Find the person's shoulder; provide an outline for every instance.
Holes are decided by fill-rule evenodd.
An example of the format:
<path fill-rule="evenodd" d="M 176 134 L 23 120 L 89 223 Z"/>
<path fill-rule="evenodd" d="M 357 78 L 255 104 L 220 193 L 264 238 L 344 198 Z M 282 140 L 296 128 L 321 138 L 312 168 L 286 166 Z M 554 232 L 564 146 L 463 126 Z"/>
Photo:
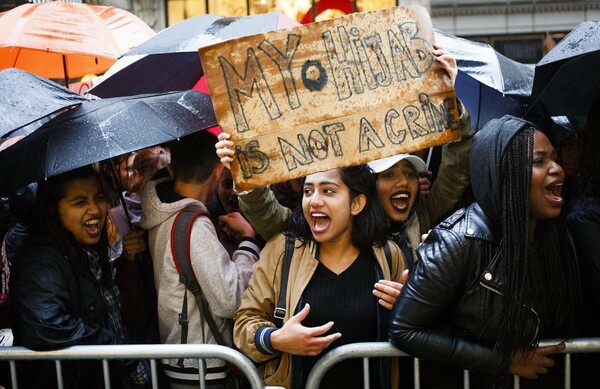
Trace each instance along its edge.
<path fill-rule="evenodd" d="M 568 205 L 565 212 L 567 222 L 571 223 L 574 222 L 587 221 L 592 220 L 597 222 L 600 218 L 600 199 L 595 197 L 589 197 L 580 195 L 573 198 Z"/>
<path fill-rule="evenodd" d="M 283 232 L 275 234 L 271 239 L 267 241 L 263 249 L 264 250 L 269 249 L 282 248 L 285 246 L 286 238 L 286 233 Z"/>
<path fill-rule="evenodd" d="M 401 263 L 403 268 L 406 266 L 404 254 L 399 245 L 395 241 L 391 240 L 387 240 L 381 246 L 377 245 L 372 247 L 373 253 L 382 264 L 384 260 L 387 263 L 392 263 L 393 266 L 397 266 L 393 263 Z"/>
<path fill-rule="evenodd" d="M 45 242 L 37 242 L 33 243 L 26 243 L 17 251 L 11 267 L 15 274 L 15 276 L 20 273 L 23 274 L 30 273 L 34 268 L 45 269 L 57 268 L 58 269 L 66 269 L 71 267 L 69 266 L 64 266 L 69 264 L 69 259 L 65 251 L 55 245 Z"/>
<path fill-rule="evenodd" d="M 58 242 L 51 241 L 50 239 L 45 237 L 41 237 L 29 236 L 25 241 L 18 251 L 17 255 L 18 257 L 43 256 L 53 257 L 58 256 L 65 256 L 65 250 L 61 248 Z"/>
<path fill-rule="evenodd" d="M 278 261 L 284 254 L 287 248 L 286 245 L 287 240 L 286 236 L 289 236 L 283 232 L 275 235 L 268 241 L 261 251 L 260 256 L 261 260 L 264 258 L 273 258 Z M 304 245 L 300 244 L 300 241 L 292 237 L 293 241 L 293 245 L 291 248 L 292 254 L 295 256 L 304 256 L 304 251 L 308 245 Z"/>
<path fill-rule="evenodd" d="M 454 213 L 449 216 L 437 225 L 435 229 L 454 234 L 461 239 L 476 239 L 495 242 L 499 239 L 500 232 L 498 227 L 476 202 L 475 202 L 466 207 L 457 209 Z"/>
<path fill-rule="evenodd" d="M 457 229 L 460 225 L 460 223 L 465 221 L 468 209 L 466 208 L 459 208 L 452 214 L 438 224 L 438 227 L 444 229 L 448 230 L 453 229 Z"/>
<path fill-rule="evenodd" d="M 571 200 L 568 205 L 567 210 L 567 214 L 580 212 L 583 213 L 593 213 L 597 214 L 600 213 L 600 198 L 582 195 L 578 195 Z"/>

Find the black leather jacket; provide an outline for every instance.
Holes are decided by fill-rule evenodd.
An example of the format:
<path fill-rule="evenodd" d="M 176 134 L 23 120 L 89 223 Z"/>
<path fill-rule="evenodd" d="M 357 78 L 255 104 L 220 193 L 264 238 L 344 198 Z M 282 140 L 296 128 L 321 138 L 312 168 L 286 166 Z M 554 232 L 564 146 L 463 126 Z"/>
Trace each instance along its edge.
<path fill-rule="evenodd" d="M 67 256 L 64 247 L 58 247 L 58 243 L 36 241 L 34 245 L 28 241 L 17 253 L 11 269 L 10 290 L 12 302 L 12 316 L 15 345 L 20 345 L 36 350 L 52 350 L 77 345 L 111 345 L 121 343 L 120 338 L 109 328 L 107 307 L 101 293 L 99 283 L 93 275 L 86 257 L 79 260 Z M 65 387 L 71 389 L 95 389 L 103 386 L 102 366 L 99 361 L 64 361 L 63 366 L 63 382 Z M 51 361 L 33 361 L 20 365 L 20 382 L 25 387 L 54 388 L 56 384 L 55 367 Z M 116 388 L 121 387 L 121 380 L 136 368 L 137 361 L 111 361 L 111 385 Z"/>
<path fill-rule="evenodd" d="M 17 255 L 11 276 L 11 294 L 13 306 L 13 317 L 16 339 L 20 344 L 35 350 L 46 350 L 84 344 L 110 345 L 118 342 L 113 332 L 108 329 L 106 305 L 103 300 L 98 283 L 87 264 L 76 264 L 56 248 L 49 246 L 39 246 L 34 248 L 27 248 Z"/>
<path fill-rule="evenodd" d="M 457 211 L 431 231 L 425 244 L 418 249 L 418 261 L 392 312 L 390 331 L 390 340 L 397 347 L 413 356 L 450 364 L 494 376 L 507 374 L 511 361 L 510 356 L 493 350 L 497 337 L 498 321 L 503 303 L 503 287 L 505 279 L 499 272 L 499 256 L 496 255 L 500 239 L 500 230 L 476 202 L 468 207 Z M 525 307 L 531 314 L 530 318 L 539 324 L 539 318 L 533 310 Z"/>

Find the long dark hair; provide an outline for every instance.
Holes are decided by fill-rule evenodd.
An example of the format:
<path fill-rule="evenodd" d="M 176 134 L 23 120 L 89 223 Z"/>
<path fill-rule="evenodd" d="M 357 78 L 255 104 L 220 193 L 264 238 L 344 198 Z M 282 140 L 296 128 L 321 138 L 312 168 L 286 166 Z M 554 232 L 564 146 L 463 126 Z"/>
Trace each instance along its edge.
<path fill-rule="evenodd" d="M 30 239 L 27 246 L 33 246 L 41 244 L 51 245 L 63 253 L 77 266 L 81 265 L 80 261 L 84 254 L 85 249 L 62 224 L 58 208 L 58 202 L 65 197 L 68 184 L 74 180 L 94 177 L 101 182 L 99 173 L 90 166 L 86 166 L 49 178 L 38 185 L 36 211 L 30 231 Z M 99 242 L 91 247 L 99 256 L 101 265 L 107 270 L 108 262 L 108 239 L 106 223 L 103 228 Z M 103 271 L 103 275 L 110 275 L 110 271 Z"/>
<path fill-rule="evenodd" d="M 575 336 L 580 311 L 581 292 L 577 262 L 567 231 L 562 214 L 558 218 L 538 221 L 535 232 L 535 243 L 531 245 L 529 229 L 530 213 L 529 196 L 531 185 L 534 128 L 530 127 L 516 134 L 507 147 L 502 157 L 502 240 L 500 244 L 501 270 L 506 277 L 505 296 L 496 348 L 511 355 L 518 347 L 535 346 L 537 339 L 558 336 Z M 541 319 L 539 324 L 535 314 Z M 536 332 L 540 324 L 540 333 Z"/>
<path fill-rule="evenodd" d="M 367 165 L 360 165 L 358 166 L 348 167 L 339 169 L 341 179 L 350 191 L 350 201 L 362 194 L 366 197 L 366 204 L 363 210 L 359 214 L 354 217 L 351 238 L 352 244 L 361 250 L 366 250 L 370 249 L 374 246 L 380 246 L 384 244 L 387 236 L 386 218 L 383 210 L 376 197 L 376 192 L 375 175 Z M 308 223 L 304 216 L 303 210 L 300 204 L 294 211 L 292 215 L 292 222 L 288 233 L 300 240 L 305 244 L 315 241 Z"/>
<path fill-rule="evenodd" d="M 583 195 L 590 197 L 595 197 L 600 198 L 600 154 L 598 151 L 598 146 L 600 143 L 600 96 L 593 103 L 589 111 L 588 116 L 583 135 L 582 149 L 579 164 L 579 174 L 578 178 L 580 191 Z"/>

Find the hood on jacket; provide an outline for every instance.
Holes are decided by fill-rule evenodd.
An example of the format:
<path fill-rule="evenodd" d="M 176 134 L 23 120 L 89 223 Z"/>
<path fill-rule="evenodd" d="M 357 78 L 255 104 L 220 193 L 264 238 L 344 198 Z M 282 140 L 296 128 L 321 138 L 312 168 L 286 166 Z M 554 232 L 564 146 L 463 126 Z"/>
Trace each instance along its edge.
<path fill-rule="evenodd" d="M 536 127 L 534 124 L 523 119 L 508 115 L 498 119 L 493 119 L 474 135 L 470 154 L 470 176 L 473 193 L 476 201 L 490 218 L 499 225 L 501 224 L 502 210 L 502 156 L 513 137 L 521 131 L 530 127 Z"/>
<path fill-rule="evenodd" d="M 149 230 L 158 226 L 173 216 L 182 209 L 188 205 L 194 203 L 201 205 L 204 208 L 203 204 L 195 199 L 185 198 L 172 202 L 163 202 L 159 196 L 160 188 L 157 192 L 157 187 L 161 186 L 166 186 L 172 183 L 172 179 L 169 177 L 148 181 L 143 190 L 141 203 L 142 203 L 143 214 L 140 220 L 140 224 L 144 229 Z M 167 188 L 162 188 L 164 190 L 170 190 Z"/>

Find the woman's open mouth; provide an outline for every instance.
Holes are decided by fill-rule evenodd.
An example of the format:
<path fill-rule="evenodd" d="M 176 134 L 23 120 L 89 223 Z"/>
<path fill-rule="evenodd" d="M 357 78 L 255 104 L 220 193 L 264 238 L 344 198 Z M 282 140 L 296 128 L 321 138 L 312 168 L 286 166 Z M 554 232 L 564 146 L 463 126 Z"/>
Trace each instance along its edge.
<path fill-rule="evenodd" d="M 393 208 L 399 212 L 406 212 L 408 211 L 410 196 L 410 191 L 401 191 L 397 192 L 390 197 L 390 202 Z"/>
<path fill-rule="evenodd" d="M 100 236 L 101 230 L 100 225 L 101 219 L 99 218 L 93 218 L 95 219 L 90 219 L 84 222 L 83 224 L 85 232 L 91 237 L 94 238 Z"/>
<path fill-rule="evenodd" d="M 331 220 L 329 216 L 323 213 L 318 212 L 314 212 L 310 214 L 311 218 L 311 228 L 314 233 L 322 233 L 326 231 L 330 226 Z"/>
<path fill-rule="evenodd" d="M 563 182 L 557 182 L 549 185 L 545 187 L 545 193 L 544 195 L 547 200 L 554 204 L 558 206 L 562 206 L 564 202 L 562 195 Z"/>

